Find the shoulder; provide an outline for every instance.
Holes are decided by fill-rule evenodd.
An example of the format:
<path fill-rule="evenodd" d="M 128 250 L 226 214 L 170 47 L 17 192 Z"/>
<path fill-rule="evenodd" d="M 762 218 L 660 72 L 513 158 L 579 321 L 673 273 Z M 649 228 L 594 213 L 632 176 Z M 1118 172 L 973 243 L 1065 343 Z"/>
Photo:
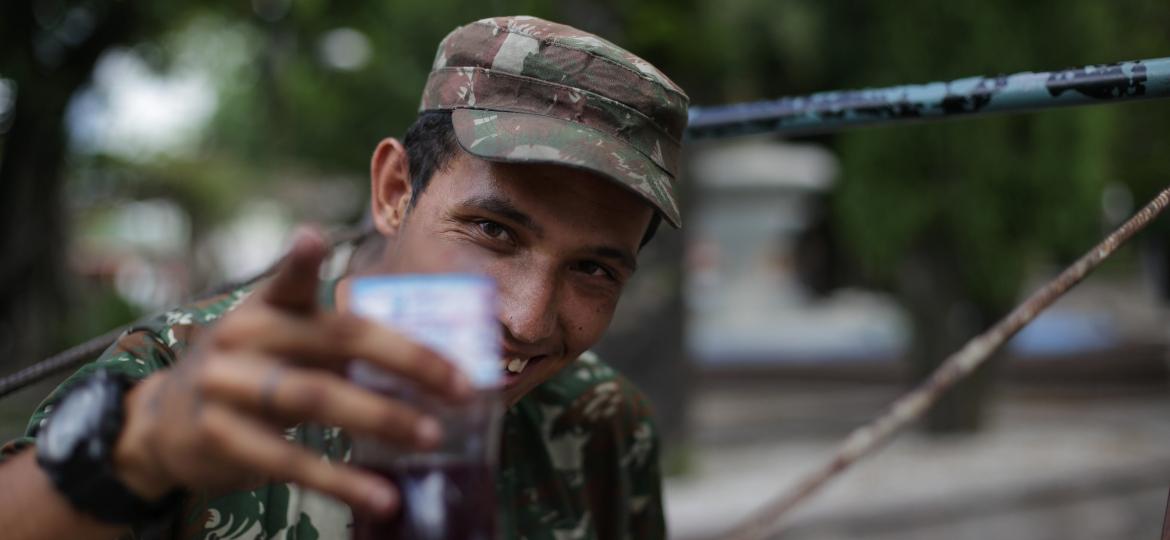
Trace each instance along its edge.
<path fill-rule="evenodd" d="M 251 288 L 246 286 L 190 302 L 135 322 L 96 360 L 85 366 L 66 382 L 71 381 L 96 369 L 105 369 L 121 373 L 133 379 L 141 379 L 158 370 L 168 367 L 181 357 L 202 331 L 234 309 L 250 294 Z"/>
<path fill-rule="evenodd" d="M 586 353 L 519 402 L 516 416 L 524 419 L 538 434 L 549 460 L 556 471 L 565 475 L 567 490 L 575 490 L 590 515 L 598 537 L 662 538 L 658 435 L 648 399 L 638 388 L 616 370 L 591 353 Z"/>
<path fill-rule="evenodd" d="M 135 379 L 140 379 L 159 369 L 168 367 L 178 359 L 203 331 L 236 307 L 250 294 L 251 288 L 247 286 L 193 301 L 147 317 L 135 322 L 124 332 L 94 361 L 81 368 L 67 383 L 100 368 L 118 372 Z"/>
<path fill-rule="evenodd" d="M 621 432 L 649 422 L 653 416 L 649 401 L 639 389 L 618 371 L 591 352 L 586 352 L 523 399 L 520 404 L 535 408 L 555 428 L 585 427 L 594 428 L 605 426 L 618 428 Z"/>
<path fill-rule="evenodd" d="M 31 444 L 55 406 L 72 387 L 91 376 L 100 369 L 120 374 L 134 380 L 140 380 L 173 364 L 201 331 L 237 306 L 250 293 L 250 288 L 246 287 L 192 302 L 136 322 L 116 339 L 97 359 L 82 366 L 49 394 L 31 415 L 24 437 L 11 442 L 0 449 L 0 456 L 8 456 Z"/>
<path fill-rule="evenodd" d="M 252 292 L 252 286 L 243 286 L 227 292 L 210 296 L 184 304 L 147 318 L 135 323 L 111 349 L 117 349 L 123 340 L 142 339 L 131 337 L 137 334 L 152 339 L 168 349 L 171 354 L 181 354 L 205 328 L 209 327 L 241 304 Z"/>

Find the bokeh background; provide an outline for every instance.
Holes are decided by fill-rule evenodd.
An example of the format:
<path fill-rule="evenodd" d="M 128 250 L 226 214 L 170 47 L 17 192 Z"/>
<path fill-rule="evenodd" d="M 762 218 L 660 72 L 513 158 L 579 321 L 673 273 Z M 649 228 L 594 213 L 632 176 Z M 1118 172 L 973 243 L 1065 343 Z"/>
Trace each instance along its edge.
<path fill-rule="evenodd" d="M 225 282 L 253 275 L 279 256 L 294 225 L 310 221 L 338 231 L 358 223 L 365 208 L 369 153 L 381 137 L 401 135 L 412 119 L 438 41 L 455 26 L 488 15 L 527 13 L 585 28 L 643 55 L 687 90 L 695 104 L 713 105 L 838 89 L 882 86 L 1170 56 L 1170 5 L 1163 0 L 1051 1 L 576 0 L 327 2 L 323 0 L 188 1 L 11 0 L 0 6 L 0 371 L 4 373 Z M 1170 103 L 1155 101 L 850 131 L 796 139 L 756 137 L 689 145 L 684 181 L 686 230 L 659 232 L 600 351 L 649 391 L 659 414 L 664 436 L 668 515 L 674 538 L 711 538 L 811 468 L 840 437 L 872 416 L 944 357 L 1087 248 L 1168 182 Z M 792 516 L 790 538 L 1155 538 L 1170 484 L 1170 398 L 1167 394 L 1169 228 L 1163 220 L 1023 333 L 985 370 L 942 402 L 924 423 Z M 0 438 L 12 437 L 58 377 L 0 400 Z"/>

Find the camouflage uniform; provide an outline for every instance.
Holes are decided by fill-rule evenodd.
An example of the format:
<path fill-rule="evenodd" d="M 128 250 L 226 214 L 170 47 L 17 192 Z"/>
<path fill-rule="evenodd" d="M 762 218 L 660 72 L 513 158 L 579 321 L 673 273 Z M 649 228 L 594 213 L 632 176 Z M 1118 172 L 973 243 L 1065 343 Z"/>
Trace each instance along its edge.
<path fill-rule="evenodd" d="M 646 400 L 636 387 L 588 352 L 519 401 L 506 412 L 497 479 L 501 539 L 554 540 L 600 538 L 652 539 L 664 537 L 656 432 Z M 170 528 L 172 539 L 347 539 L 353 519 L 348 508 L 341 503 L 290 484 L 273 484 L 215 498 L 193 494 Z M 5 458 L 33 444 L 40 428 L 65 390 L 102 367 L 138 379 L 174 364 L 206 328 L 240 303 L 249 291 L 241 290 L 175 309 L 131 328 L 97 360 L 85 366 L 54 391 L 32 415 L 25 437 L 6 444 L 0 453 Z M 327 459 L 343 461 L 348 457 L 349 441 L 338 429 L 299 425 L 287 431 L 286 437 L 321 453 Z"/>
<path fill-rule="evenodd" d="M 419 110 L 451 110 L 455 136 L 464 150 L 483 159 L 518 163 L 550 163 L 585 169 L 623 185 L 648 202 L 673 227 L 681 223 L 673 188 L 689 100 L 683 91 L 649 63 L 607 41 L 574 28 L 530 17 L 487 18 L 456 29 L 441 41 Z M 506 411 L 498 481 L 502 539 L 656 539 L 664 536 L 656 435 L 646 400 L 628 381 L 588 352 Z M 193 494 L 171 530 L 175 538 L 345 538 L 353 520 L 346 506 L 290 485 L 278 484 L 216 498 Z M 248 291 L 238 291 L 178 309 L 129 330 L 100 359 L 86 366 L 51 395 L 32 417 L 26 437 L 4 447 L 4 456 L 30 444 L 65 388 L 103 366 L 138 379 L 176 363 L 200 332 L 242 301 Z M 338 430 L 301 426 L 288 430 L 287 437 L 319 451 L 328 459 L 343 460 L 348 456 L 348 441 Z"/>

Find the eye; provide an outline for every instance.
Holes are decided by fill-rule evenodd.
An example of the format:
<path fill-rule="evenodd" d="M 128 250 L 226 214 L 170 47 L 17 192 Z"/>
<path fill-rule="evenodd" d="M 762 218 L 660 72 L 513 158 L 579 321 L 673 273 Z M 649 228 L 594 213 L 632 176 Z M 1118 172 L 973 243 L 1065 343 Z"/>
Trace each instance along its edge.
<path fill-rule="evenodd" d="M 614 279 L 614 274 L 607 267 L 592 261 L 579 261 L 572 266 L 577 271 L 588 275 L 592 277 L 603 277 L 611 279 Z"/>
<path fill-rule="evenodd" d="M 490 238 L 497 240 L 504 240 L 508 239 L 508 230 L 503 226 L 495 222 L 487 220 L 481 220 L 474 223 L 481 233 Z"/>
<path fill-rule="evenodd" d="M 504 234 L 503 228 L 499 225 L 495 223 L 485 221 L 478 224 L 480 230 L 490 237 L 498 237 Z"/>

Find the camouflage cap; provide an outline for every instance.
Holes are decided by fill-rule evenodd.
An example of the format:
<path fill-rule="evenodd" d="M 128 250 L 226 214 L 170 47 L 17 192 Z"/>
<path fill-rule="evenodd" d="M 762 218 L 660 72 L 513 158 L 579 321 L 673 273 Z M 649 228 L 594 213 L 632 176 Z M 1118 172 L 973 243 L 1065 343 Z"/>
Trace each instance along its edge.
<path fill-rule="evenodd" d="M 688 96 L 676 85 L 646 61 L 597 36 L 567 26 L 532 17 L 516 16 L 483 19 L 456 29 L 441 41 L 423 96 L 419 111 L 451 109 L 456 137 L 466 151 L 484 159 L 513 162 L 554 163 L 587 169 L 619 182 L 645 198 L 675 227 L 682 225 L 673 186 L 678 170 L 682 135 L 687 121 Z"/>

